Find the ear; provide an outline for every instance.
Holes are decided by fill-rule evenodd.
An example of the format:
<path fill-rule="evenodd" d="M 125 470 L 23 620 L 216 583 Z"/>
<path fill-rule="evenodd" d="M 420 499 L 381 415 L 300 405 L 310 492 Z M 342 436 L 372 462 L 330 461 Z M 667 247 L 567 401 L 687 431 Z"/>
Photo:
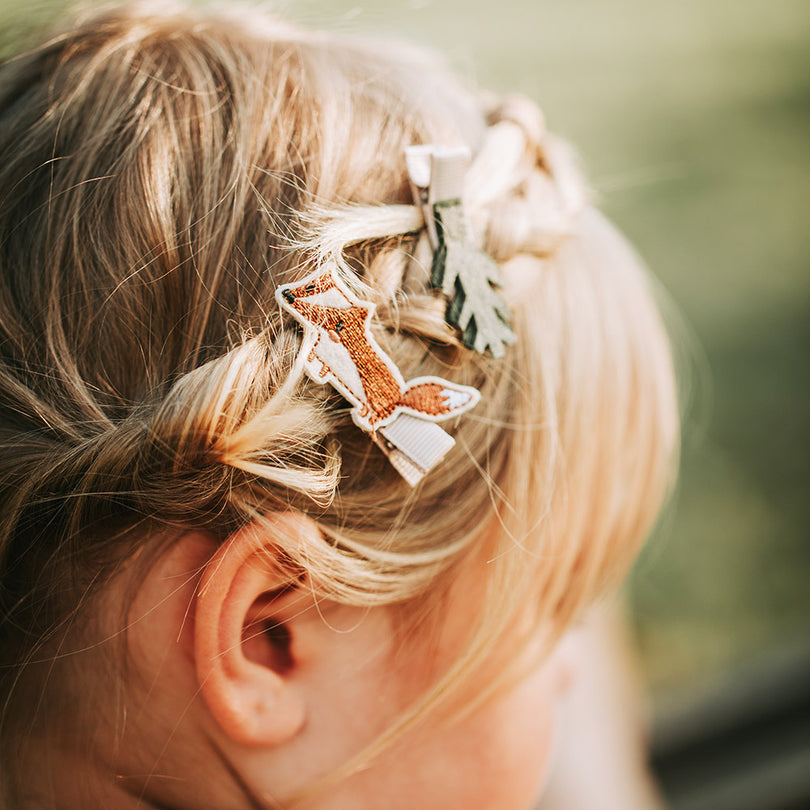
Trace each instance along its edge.
<path fill-rule="evenodd" d="M 304 726 L 305 702 L 295 687 L 297 617 L 309 607 L 301 603 L 308 598 L 298 589 L 300 582 L 279 563 L 281 547 L 292 540 L 306 544 L 320 539 L 314 522 L 296 513 L 283 513 L 272 516 L 261 524 L 253 523 L 238 531 L 221 545 L 207 563 L 196 597 L 194 655 L 200 690 L 212 714 L 224 732 L 237 743 L 254 746 L 276 746 L 292 738 Z"/>

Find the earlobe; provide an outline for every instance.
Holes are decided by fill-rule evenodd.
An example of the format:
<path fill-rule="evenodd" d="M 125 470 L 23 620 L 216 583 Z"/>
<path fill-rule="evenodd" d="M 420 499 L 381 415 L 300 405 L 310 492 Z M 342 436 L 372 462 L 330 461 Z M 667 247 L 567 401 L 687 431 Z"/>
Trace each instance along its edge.
<path fill-rule="evenodd" d="M 305 721 L 305 705 L 293 682 L 295 660 L 292 652 L 294 628 L 274 611 L 278 602 L 273 596 L 280 594 L 289 599 L 293 580 L 288 572 L 274 562 L 274 536 L 318 532 L 311 522 L 295 514 L 281 514 L 272 517 L 267 525 L 250 524 L 227 539 L 210 559 L 200 582 L 195 604 L 195 660 L 200 690 L 214 718 L 225 733 L 235 742 L 253 746 L 276 746 L 293 737 Z"/>

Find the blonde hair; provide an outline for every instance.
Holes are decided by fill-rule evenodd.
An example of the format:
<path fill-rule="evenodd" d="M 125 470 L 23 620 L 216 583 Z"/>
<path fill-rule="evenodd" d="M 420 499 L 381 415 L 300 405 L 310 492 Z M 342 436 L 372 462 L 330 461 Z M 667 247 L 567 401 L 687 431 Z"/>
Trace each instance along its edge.
<path fill-rule="evenodd" d="M 679 426 L 669 345 L 643 271 L 622 238 L 592 207 L 569 147 L 548 133 L 538 109 L 523 97 L 494 98 L 459 83 L 436 58 L 411 49 L 303 31 L 243 9 L 240 16 L 130 6 L 91 16 L 3 65 L 0 75 L 0 646 L 3 766 L 13 771 L 20 727 L 35 735 L 48 726 L 44 711 L 32 720 L 15 694 L 37 694 L 43 706 L 64 698 L 65 683 L 44 681 L 96 594 L 124 561 L 192 526 L 222 537 L 274 510 L 299 509 L 323 527 L 323 545 L 315 551 L 279 540 L 279 557 L 304 572 L 322 595 L 358 605 L 402 604 L 405 619 L 440 618 L 441 596 L 461 561 L 476 555 L 487 562 L 486 593 L 463 656 L 436 692 L 444 694 L 464 678 L 529 604 L 554 637 L 626 571 L 661 506 L 672 476 Z M 437 375 L 481 389 L 482 402 L 451 428 L 458 443 L 446 460 L 413 492 L 348 416 L 348 405 L 333 391 L 293 372 L 302 336 L 273 303 L 276 285 L 301 278 L 327 257 L 339 261 L 344 280 L 378 305 L 373 333 L 406 376 Z M 406 179 L 404 147 L 425 142 L 468 145 L 474 156 L 465 198 L 477 241 L 500 263 L 518 341 L 499 361 L 466 350 L 444 320 L 444 303 L 428 283 L 429 249 Z"/>

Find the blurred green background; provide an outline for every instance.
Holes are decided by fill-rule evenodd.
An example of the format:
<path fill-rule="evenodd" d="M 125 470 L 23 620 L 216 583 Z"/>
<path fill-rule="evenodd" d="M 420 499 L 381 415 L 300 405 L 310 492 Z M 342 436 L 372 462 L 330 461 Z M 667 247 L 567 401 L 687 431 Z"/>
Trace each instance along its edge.
<path fill-rule="evenodd" d="M 629 588 L 646 672 L 657 696 L 721 678 L 749 662 L 785 649 L 807 647 L 810 600 L 810 221 L 810 8 L 809 0 L 497 0 L 364 0 L 288 0 L 275 5 L 304 24 L 354 32 L 377 32 L 433 44 L 448 54 L 459 69 L 498 91 L 523 90 L 543 105 L 551 129 L 570 138 L 579 148 L 603 207 L 628 235 L 667 288 L 686 327 L 677 326 L 676 339 L 684 358 L 687 417 L 682 478 L 677 496 L 636 569 Z M 3 52 L 13 48 L 24 30 L 49 17 L 65 3 L 0 0 Z"/>
<path fill-rule="evenodd" d="M 303 22 L 353 31 L 378 31 L 431 43 L 444 50 L 461 70 L 496 90 L 526 92 L 542 105 L 550 127 L 577 144 L 604 209 L 628 235 L 666 287 L 677 308 L 676 335 L 684 361 L 687 417 L 682 479 L 677 496 L 635 570 L 630 591 L 647 676 L 657 694 L 696 688 L 756 659 L 810 641 L 810 183 L 810 2 L 806 0 L 535 0 L 417 0 L 380 2 L 289 2 L 285 7 Z"/>

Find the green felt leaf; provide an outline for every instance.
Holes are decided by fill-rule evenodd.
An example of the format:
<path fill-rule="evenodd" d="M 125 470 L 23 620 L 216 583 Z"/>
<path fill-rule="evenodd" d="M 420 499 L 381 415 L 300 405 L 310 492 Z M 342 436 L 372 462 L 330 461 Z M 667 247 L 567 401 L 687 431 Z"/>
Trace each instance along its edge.
<path fill-rule="evenodd" d="M 460 199 L 435 203 L 433 209 L 439 241 L 438 247 L 434 254 L 431 277 L 434 286 L 441 289 L 449 301 L 445 319 L 461 332 L 464 345 L 483 354 L 488 349 L 495 358 L 503 356 L 505 346 L 514 344 L 516 337 L 509 326 L 510 316 L 508 308 L 498 289 L 502 282 L 500 270 L 496 262 L 473 244 L 469 237 Z"/>

